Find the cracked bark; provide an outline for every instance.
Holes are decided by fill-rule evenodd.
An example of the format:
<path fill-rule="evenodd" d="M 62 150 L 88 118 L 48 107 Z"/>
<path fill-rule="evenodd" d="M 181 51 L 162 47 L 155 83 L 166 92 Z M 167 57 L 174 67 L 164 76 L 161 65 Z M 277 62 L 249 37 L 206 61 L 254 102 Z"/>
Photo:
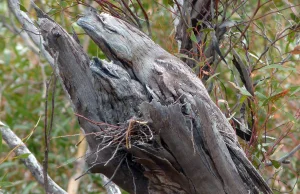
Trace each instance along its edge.
<path fill-rule="evenodd" d="M 89 14 L 81 18 L 77 22 L 86 32 L 106 55 L 111 62 L 94 59 L 90 60 L 82 48 L 63 28 L 47 17 L 39 18 L 39 24 L 45 43 L 46 50 L 53 56 L 58 53 L 58 63 L 59 75 L 73 103 L 80 124 L 86 134 L 93 134 L 86 136 L 89 146 L 86 161 L 92 173 L 101 173 L 112 178 L 112 181 L 130 193 L 160 193 L 164 194 L 175 193 L 189 194 L 196 193 L 259 193 L 272 193 L 269 187 L 246 157 L 238 142 L 234 131 L 223 114 L 212 101 L 202 83 L 186 64 L 164 50 L 136 28 L 121 20 L 106 14 L 98 14 L 92 10 Z M 89 121 L 109 123 L 111 125 L 96 125 Z"/>

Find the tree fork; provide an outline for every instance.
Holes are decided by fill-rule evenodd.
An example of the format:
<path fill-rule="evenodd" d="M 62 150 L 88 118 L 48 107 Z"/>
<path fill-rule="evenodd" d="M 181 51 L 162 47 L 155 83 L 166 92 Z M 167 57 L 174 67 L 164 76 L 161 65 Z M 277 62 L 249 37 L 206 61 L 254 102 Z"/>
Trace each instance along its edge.
<path fill-rule="evenodd" d="M 269 187 L 246 157 L 238 142 L 234 131 L 223 114 L 210 98 L 200 79 L 196 76 L 186 64 L 157 45 L 146 35 L 126 22 L 106 14 L 99 14 L 92 10 L 89 14 L 79 19 L 78 23 L 102 50 L 111 62 L 95 59 L 91 61 L 78 43 L 60 26 L 50 19 L 44 17 L 39 19 L 39 23 L 47 51 L 53 56 L 55 52 L 59 52 L 58 63 L 59 75 L 73 103 L 75 112 L 83 117 L 78 117 L 79 122 L 85 133 L 88 142 L 89 148 L 86 158 L 90 171 L 94 173 L 102 173 L 128 192 L 133 193 L 256 193 L 272 193 Z"/>

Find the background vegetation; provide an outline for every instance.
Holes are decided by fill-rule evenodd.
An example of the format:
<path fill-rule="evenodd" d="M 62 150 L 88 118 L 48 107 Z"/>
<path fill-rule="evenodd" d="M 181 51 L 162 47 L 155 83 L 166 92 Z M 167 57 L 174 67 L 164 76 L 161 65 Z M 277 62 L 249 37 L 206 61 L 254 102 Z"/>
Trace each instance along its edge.
<path fill-rule="evenodd" d="M 240 141 L 249 158 L 271 185 L 275 193 L 285 192 L 299 193 L 300 185 L 298 179 L 300 171 L 300 154 L 296 153 L 283 164 L 279 160 L 300 144 L 299 122 L 300 110 L 299 99 L 300 95 L 299 64 L 300 43 L 299 30 L 299 1 L 275 0 L 271 1 L 263 1 L 255 14 L 257 4 L 252 1 L 233 1 L 226 16 L 239 27 L 230 27 L 220 46 L 221 51 L 226 59 L 227 64 L 221 61 L 216 70 L 208 72 L 200 72 L 211 76 L 206 84 L 213 82 L 213 89 L 210 95 L 230 120 L 240 108 L 237 102 L 241 102 L 253 99 L 252 106 L 247 111 L 252 112 L 256 119 L 255 126 L 255 138 L 251 142 Z M 0 120 L 6 124 L 21 138 L 25 138 L 33 131 L 26 144 L 41 163 L 44 156 L 43 130 L 45 113 L 46 82 L 51 78 L 52 70 L 39 54 L 33 51 L 21 37 L 22 28 L 8 9 L 6 1 L 0 1 Z M 78 148 L 81 144 L 80 129 L 70 103 L 66 97 L 58 82 L 55 97 L 55 114 L 49 158 L 49 174 L 61 187 L 66 188 L 77 167 L 76 162 Z M 0 138 L 0 188 L 11 193 L 43 193 L 43 188 L 39 186 L 31 174 Z M 86 8 L 85 3 L 90 4 L 101 10 L 105 10 L 105 6 L 95 2 L 63 1 L 44 0 L 35 2 L 70 33 L 73 27 L 78 34 L 83 46 L 91 56 L 104 57 L 91 40 L 84 36 L 83 31 L 76 25 L 76 21 Z M 174 55 L 178 54 L 171 8 L 174 2 L 165 0 L 143 0 L 142 5 L 149 17 L 153 40 Z M 238 43 L 233 46 L 244 62 L 254 67 L 251 77 L 255 85 L 253 97 L 243 88 L 237 71 L 232 62 L 233 56 L 227 53 L 231 41 Z M 93 193 L 105 192 L 99 176 L 95 175 L 87 175 L 82 178 L 78 193 Z M 29 0 L 24 0 L 21 4 L 23 10 L 27 12 L 31 17 L 35 18 L 35 14 L 29 4 Z M 137 1 L 128 1 L 130 7 L 142 19 L 143 15 Z M 197 62 L 200 69 L 204 64 L 205 58 Z M 142 22 L 143 28 L 147 32 L 146 22 Z M 107 1 L 115 5 L 120 6 L 116 1 Z M 222 10 L 222 2 L 219 2 L 219 11 Z M 220 18 L 216 18 L 213 22 L 220 23 Z M 245 30 L 244 36 L 240 35 Z M 209 44 L 209 39 L 204 44 Z"/>

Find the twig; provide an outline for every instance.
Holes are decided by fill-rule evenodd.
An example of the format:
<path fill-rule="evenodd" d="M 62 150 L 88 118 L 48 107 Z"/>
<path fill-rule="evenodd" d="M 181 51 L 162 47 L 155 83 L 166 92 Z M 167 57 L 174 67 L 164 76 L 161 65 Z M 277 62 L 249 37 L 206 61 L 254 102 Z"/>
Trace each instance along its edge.
<path fill-rule="evenodd" d="M 106 188 L 107 194 L 122 194 L 118 186 L 111 182 L 106 186 Z M 104 183 L 108 182 L 109 180 L 107 177 L 102 174 L 100 175 Z"/>
<path fill-rule="evenodd" d="M 47 114 L 48 110 L 48 101 L 49 87 L 51 79 L 46 83 L 46 88 L 45 105 L 44 114 L 45 118 L 44 119 L 44 132 L 45 148 L 44 155 L 43 166 L 44 184 L 44 188 L 46 193 L 48 194 L 48 180 L 46 174 L 47 174 L 48 164 L 48 135 L 47 131 L 48 123 L 48 118 Z"/>
<path fill-rule="evenodd" d="M 42 39 L 39 31 L 37 28 L 25 12 L 21 11 L 19 6 L 20 2 L 19 0 L 8 0 L 8 4 L 9 8 L 19 21 L 21 23 L 22 27 L 27 33 L 31 39 L 35 44 L 35 45 L 40 47 L 42 53 L 49 63 L 52 65 L 54 64 L 54 60 L 53 59 L 50 55 L 45 49 L 43 45 L 41 42 Z"/>
<path fill-rule="evenodd" d="M 181 10 L 180 6 L 182 6 L 176 1 L 178 0 L 174 0 L 175 3 L 178 9 L 178 11 L 180 14 L 181 19 L 183 20 L 185 25 L 186 25 L 186 28 L 189 28 L 188 22 L 186 21 L 184 16 Z"/>
<path fill-rule="evenodd" d="M 87 145 L 86 141 L 83 141 L 78 147 L 76 157 L 76 162 L 74 163 L 75 169 L 75 173 L 70 179 L 68 185 L 68 194 L 77 194 L 80 182 L 81 179 L 80 179 L 76 181 L 75 180 L 76 177 L 81 175 L 84 169 L 85 165 L 85 160 L 81 157 L 86 154 L 85 153 Z M 84 139 L 84 134 L 82 133 L 79 134 L 81 135 L 78 138 L 80 141 L 83 137 Z"/>
<path fill-rule="evenodd" d="M 299 150 L 300 150 L 300 144 L 299 144 L 293 149 L 292 150 L 292 151 L 287 154 L 276 161 L 278 161 L 280 163 L 288 163 L 287 159 L 291 157 Z M 264 165 L 268 166 L 272 166 L 272 163 L 269 161 Z"/>
<path fill-rule="evenodd" d="M 53 124 L 54 115 L 55 99 L 55 94 L 57 77 L 55 74 L 55 68 L 54 68 L 53 77 L 53 84 L 52 93 L 51 110 L 50 125 L 48 130 L 48 120 L 47 116 L 48 110 L 48 102 L 49 88 L 52 78 L 51 76 L 51 78 L 48 83 L 46 83 L 45 110 L 44 129 L 45 149 L 43 164 L 44 168 L 43 170 L 44 174 L 45 190 L 46 193 L 48 193 L 48 180 L 46 174 L 47 174 L 48 166 L 48 159 L 50 140 L 50 135 L 52 130 Z M 54 59 L 55 57 L 54 67 L 56 66 L 57 64 L 58 57 L 58 53 L 56 53 Z"/>
<path fill-rule="evenodd" d="M 141 0 L 137 0 L 137 1 L 139 5 L 142 10 L 144 17 L 145 18 L 148 30 L 149 36 L 152 37 L 152 33 L 150 25 L 149 20 L 147 13 L 143 7 L 140 1 Z"/>
<path fill-rule="evenodd" d="M 51 110 L 50 127 L 48 132 L 48 136 L 47 138 L 48 144 L 50 143 L 50 139 L 51 139 L 50 135 L 53 127 L 54 111 L 55 105 L 55 95 L 56 89 L 57 77 L 56 73 L 55 75 L 56 70 L 55 68 L 52 76 L 55 78 L 53 78 L 52 89 L 52 95 L 51 106 Z M 57 62 L 59 53 L 56 53 L 54 59 L 55 57 L 54 61 L 55 60 L 54 66 L 56 67 L 57 66 Z"/>
<path fill-rule="evenodd" d="M 131 169 L 130 170 L 130 166 L 129 166 L 127 157 L 126 156 L 126 160 L 125 160 L 130 173 L 132 176 L 134 188 L 134 194 L 136 194 L 136 187 L 135 178 L 133 173 Z"/>
<path fill-rule="evenodd" d="M 254 19 L 260 8 L 269 2 L 270 2 L 270 0 L 261 4 L 261 1 L 260 0 L 257 2 L 257 6 L 253 13 L 253 14 L 246 27 L 245 28 L 242 32 L 238 40 L 232 45 L 230 43 L 228 51 L 222 56 L 225 58 L 226 58 L 226 57 L 235 46 L 240 43 L 240 42 L 244 36 L 251 24 L 254 20 Z M 221 61 L 222 60 L 221 58 L 216 62 L 216 66 L 214 70 L 215 70 L 218 65 Z"/>
<path fill-rule="evenodd" d="M 107 160 L 107 162 L 103 165 L 105 166 L 113 159 L 118 151 L 121 144 L 123 140 L 121 140 L 117 146 L 114 152 L 109 160 Z M 124 138 L 123 137 L 123 139 L 124 139 Z"/>
<path fill-rule="evenodd" d="M 128 11 L 132 17 L 133 17 L 136 22 L 138 27 L 139 27 L 140 30 L 142 30 L 142 26 L 140 22 L 138 17 L 132 12 L 127 3 L 123 0 L 121 0 L 123 5 L 124 5 L 124 6 Z"/>
<path fill-rule="evenodd" d="M 108 185 L 112 180 L 120 167 L 123 162 L 124 159 L 126 158 L 127 154 L 125 154 L 119 163 L 114 172 L 110 179 L 107 181 L 108 182 L 104 184 L 104 187 Z"/>

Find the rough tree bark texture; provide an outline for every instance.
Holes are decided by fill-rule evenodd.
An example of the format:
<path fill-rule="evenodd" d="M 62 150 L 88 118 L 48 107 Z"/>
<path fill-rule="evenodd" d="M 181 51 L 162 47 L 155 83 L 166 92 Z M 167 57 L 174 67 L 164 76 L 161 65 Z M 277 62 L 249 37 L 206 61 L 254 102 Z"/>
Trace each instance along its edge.
<path fill-rule="evenodd" d="M 181 59 L 194 69 L 196 74 L 202 79 L 209 93 L 213 90 L 213 82 L 207 83 L 206 82 L 210 76 L 214 74 L 219 62 L 218 56 L 226 63 L 227 63 L 220 50 L 219 46 L 222 42 L 227 29 L 237 24 L 226 17 L 230 3 L 227 1 L 223 2 L 219 1 L 203 0 L 176 0 L 174 6 L 174 23 L 176 30 L 176 34 L 175 36 L 179 43 L 179 52 L 186 55 L 194 60 L 183 58 Z M 234 124 L 236 133 L 240 138 L 247 141 L 251 140 L 252 131 L 251 131 L 254 121 L 252 113 L 249 115 L 251 122 L 247 123 L 247 115 L 245 109 L 246 106 L 251 107 L 251 101 L 249 98 L 246 103 L 244 102 L 238 114 L 231 120 Z M 248 92 L 253 95 L 253 84 L 251 83 L 250 72 L 247 65 L 245 65 L 233 48 L 231 54 L 234 56 L 233 63 L 239 72 L 242 83 L 244 84 Z M 191 28 L 195 35 L 197 42 L 193 42 L 191 39 L 191 35 L 186 31 Z M 196 61 L 205 62 L 204 65 L 198 66 L 197 65 Z M 211 30 L 208 34 L 207 30 Z M 211 42 L 207 40 L 211 38 Z M 240 122 L 236 122 L 237 119 Z"/>
<path fill-rule="evenodd" d="M 164 194 L 175 193 L 189 194 L 198 193 L 238 193 L 272 193 L 268 186 L 246 157 L 237 140 L 234 131 L 223 114 L 211 100 L 205 88 L 199 79 L 185 63 L 164 50 L 136 28 L 121 20 L 106 14 L 99 14 L 91 10 L 91 13 L 81 18 L 77 22 L 103 51 L 111 62 L 96 59 L 90 60 L 81 47 L 63 28 L 47 17 L 40 16 L 39 23 L 45 43 L 45 47 L 52 56 L 58 55 L 58 66 L 59 74 L 71 98 L 81 126 L 84 130 L 89 145 L 89 149 L 86 159 L 90 171 L 94 173 L 102 173 L 128 192 L 133 193 L 160 193 Z"/>

